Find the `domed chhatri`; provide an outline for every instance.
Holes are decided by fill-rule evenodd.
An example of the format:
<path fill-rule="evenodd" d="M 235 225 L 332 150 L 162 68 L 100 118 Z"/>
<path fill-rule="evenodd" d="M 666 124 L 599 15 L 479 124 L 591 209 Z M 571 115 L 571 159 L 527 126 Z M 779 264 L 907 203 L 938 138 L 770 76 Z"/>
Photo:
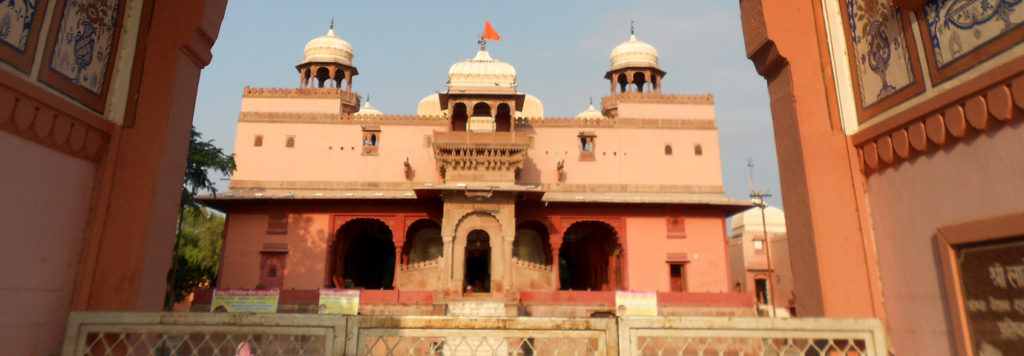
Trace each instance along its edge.
<path fill-rule="evenodd" d="M 366 103 L 360 108 L 358 112 L 355 113 L 354 116 L 358 117 L 375 116 L 382 115 L 382 112 L 371 106 L 369 98 L 367 98 Z"/>
<path fill-rule="evenodd" d="M 302 63 L 320 62 L 321 63 L 337 63 L 351 66 L 354 53 L 350 44 L 346 41 L 335 35 L 332 26 L 325 35 L 316 38 L 308 42 L 304 49 L 304 59 Z"/>
<path fill-rule="evenodd" d="M 493 59 L 486 50 L 480 50 L 474 58 L 461 62 L 453 64 L 450 68 L 448 74 L 449 78 L 448 87 L 491 87 L 508 88 L 515 87 L 516 83 L 516 71 L 512 65 Z"/>
<path fill-rule="evenodd" d="M 637 40 L 636 35 L 631 33 L 630 39 L 614 48 L 611 53 L 610 58 L 613 70 L 628 67 L 651 67 L 660 69 L 658 64 L 659 56 L 657 50 L 652 46 L 642 41 Z"/>
<path fill-rule="evenodd" d="M 350 44 L 334 34 L 332 19 L 330 27 L 325 35 L 315 38 L 307 43 L 304 49 L 304 60 L 295 67 L 300 73 L 301 88 L 340 88 L 343 81 L 345 82 L 345 92 L 351 92 L 352 85 L 351 81 L 353 76 L 358 75 L 358 70 L 352 63 L 354 53 Z"/>
<path fill-rule="evenodd" d="M 616 84 L 619 88 L 619 92 L 660 92 L 662 79 L 666 73 L 660 67 L 658 63 L 659 57 L 657 50 L 651 45 L 637 39 L 631 25 L 630 38 L 613 49 L 610 55 L 611 69 L 606 73 L 605 78 L 610 80 L 610 89 L 612 94 L 616 94 Z"/>
<path fill-rule="evenodd" d="M 607 117 L 603 115 L 600 111 L 596 110 L 592 104 L 590 104 L 587 110 L 582 112 L 575 117 L 578 119 L 607 119 Z"/>

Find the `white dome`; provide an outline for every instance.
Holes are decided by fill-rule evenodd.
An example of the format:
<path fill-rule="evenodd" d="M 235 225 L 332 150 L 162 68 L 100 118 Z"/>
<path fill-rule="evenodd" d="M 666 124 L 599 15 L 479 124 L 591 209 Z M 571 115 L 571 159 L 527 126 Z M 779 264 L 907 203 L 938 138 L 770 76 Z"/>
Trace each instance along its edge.
<path fill-rule="evenodd" d="M 760 232 L 764 230 L 763 226 L 767 226 L 767 231 L 772 232 L 786 232 L 785 216 L 783 211 L 777 207 L 767 206 L 764 211 L 764 221 L 766 225 L 762 223 L 761 208 L 755 207 L 733 216 L 731 222 L 730 227 L 731 237 L 739 236 L 745 230 L 751 230 L 755 232 Z"/>
<path fill-rule="evenodd" d="M 372 107 L 369 100 L 367 100 L 363 107 L 360 108 L 359 111 L 354 114 L 354 116 L 359 117 L 375 115 L 383 115 L 380 111 Z"/>
<path fill-rule="evenodd" d="M 320 62 L 333 63 L 337 63 L 351 66 L 354 54 L 351 46 L 349 43 L 335 35 L 332 27 L 325 35 L 316 38 L 308 42 L 304 50 L 304 59 L 302 63 Z"/>
<path fill-rule="evenodd" d="M 533 118 L 540 118 L 544 117 L 544 108 L 542 103 L 539 99 L 532 95 L 528 94 L 524 94 L 525 98 L 522 110 L 516 112 L 516 117 Z"/>
<path fill-rule="evenodd" d="M 599 111 L 594 108 L 592 104 L 587 109 L 576 116 L 576 118 L 581 119 L 603 119 L 607 118 Z"/>
<path fill-rule="evenodd" d="M 509 64 L 500 62 L 491 58 L 487 51 L 482 50 L 477 53 L 475 57 L 466 61 L 453 64 L 449 70 L 449 87 L 477 86 L 490 87 L 515 87 L 516 73 L 514 67 Z"/>
<path fill-rule="evenodd" d="M 423 98 L 419 103 L 417 109 L 417 115 L 422 116 L 436 116 L 438 117 L 442 115 L 442 111 L 440 107 L 440 101 L 439 94 L 431 94 Z"/>
<path fill-rule="evenodd" d="M 610 56 L 610 60 L 612 65 L 612 70 L 628 67 L 654 67 L 660 69 L 658 62 L 659 57 L 656 49 L 652 46 L 644 42 L 637 40 L 635 35 L 631 35 L 629 40 L 619 45 L 613 49 Z"/>

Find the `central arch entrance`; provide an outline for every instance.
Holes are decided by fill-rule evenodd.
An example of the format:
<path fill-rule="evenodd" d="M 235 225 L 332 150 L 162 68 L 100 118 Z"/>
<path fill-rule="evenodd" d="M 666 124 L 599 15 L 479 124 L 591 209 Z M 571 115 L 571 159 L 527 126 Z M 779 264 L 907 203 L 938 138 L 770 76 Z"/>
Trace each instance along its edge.
<path fill-rule="evenodd" d="M 395 248 L 392 238 L 392 232 L 384 222 L 374 219 L 356 219 L 346 223 L 339 229 L 333 246 L 332 265 L 332 283 L 339 288 L 393 289 L 394 272 L 396 259 Z"/>
<path fill-rule="evenodd" d="M 468 234 L 465 250 L 465 261 L 464 284 L 463 288 L 468 291 L 486 293 L 490 293 L 491 277 L 490 267 L 491 255 L 490 236 L 484 230 L 473 230 Z"/>
<path fill-rule="evenodd" d="M 621 247 L 617 240 L 617 233 L 612 227 L 604 223 L 595 221 L 582 221 L 571 225 L 565 232 L 559 255 L 560 286 L 562 290 L 617 290 L 621 285 Z"/>

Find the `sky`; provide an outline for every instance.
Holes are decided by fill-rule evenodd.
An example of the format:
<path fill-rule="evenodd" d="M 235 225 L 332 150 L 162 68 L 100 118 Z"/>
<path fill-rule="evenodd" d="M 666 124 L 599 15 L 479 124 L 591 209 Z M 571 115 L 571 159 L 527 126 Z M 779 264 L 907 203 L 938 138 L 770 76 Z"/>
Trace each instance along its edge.
<path fill-rule="evenodd" d="M 352 45 L 359 74 L 353 80 L 353 90 L 364 96 L 369 92 L 374 107 L 387 114 L 415 114 L 418 101 L 429 94 L 444 90 L 450 65 L 474 57 L 485 20 L 489 20 L 503 39 L 486 46 L 492 57 L 516 67 L 518 90 L 538 97 L 543 102 L 546 117 L 572 117 L 586 109 L 591 97 L 597 104 L 610 88 L 604 74 L 610 68 L 609 55 L 613 48 L 629 38 L 630 20 L 635 21 L 636 37 L 658 49 L 662 69 L 666 71 L 662 93 L 714 94 L 720 139 L 724 185 L 728 197 L 749 199 L 751 175 L 747 158 L 754 160 L 753 179 L 757 188 L 771 190 L 770 205 L 782 207 L 776 153 L 766 84 L 745 56 L 738 1 L 679 0 L 673 1 L 473 1 L 311 1 L 229 0 L 228 7 L 213 52 L 213 62 L 201 73 L 194 123 L 205 139 L 214 139 L 217 145 L 232 153 L 242 93 L 244 86 L 298 88 L 300 78 L 294 66 L 301 61 L 303 48 L 309 40 L 325 34 L 333 17 L 336 34 Z M 218 181 L 218 191 L 227 190 L 227 179 Z"/>

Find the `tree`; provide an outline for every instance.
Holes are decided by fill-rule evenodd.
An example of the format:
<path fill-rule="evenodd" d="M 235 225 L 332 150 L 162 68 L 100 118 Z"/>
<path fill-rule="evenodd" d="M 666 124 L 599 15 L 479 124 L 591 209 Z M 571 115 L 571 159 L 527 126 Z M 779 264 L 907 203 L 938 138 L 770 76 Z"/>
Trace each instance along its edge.
<path fill-rule="evenodd" d="M 215 281 L 220 258 L 221 238 L 225 219 L 202 206 L 194 199 L 200 192 L 209 192 L 215 195 L 217 191 L 213 182 L 210 178 L 211 171 L 229 175 L 236 169 L 234 155 L 228 155 L 215 145 L 213 140 L 203 142 L 201 133 L 192 126 L 188 156 L 181 198 L 177 231 L 172 256 L 172 265 L 167 277 L 167 290 L 164 303 L 164 309 L 169 310 L 186 296 L 199 288 L 212 286 Z"/>

